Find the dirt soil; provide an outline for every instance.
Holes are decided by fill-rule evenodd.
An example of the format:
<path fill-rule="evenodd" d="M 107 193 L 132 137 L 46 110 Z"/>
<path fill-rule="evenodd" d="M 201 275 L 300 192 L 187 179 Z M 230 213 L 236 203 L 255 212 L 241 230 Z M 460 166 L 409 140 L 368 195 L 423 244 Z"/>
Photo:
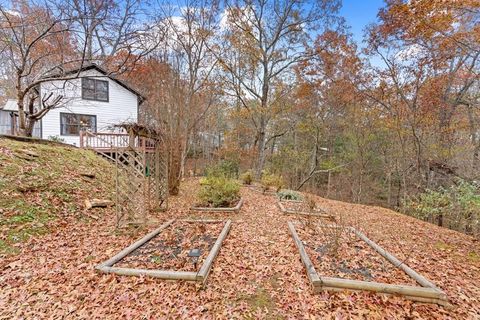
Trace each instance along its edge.
<path fill-rule="evenodd" d="M 191 223 L 180 221 L 176 221 L 152 239 L 114 265 L 116 267 L 137 268 L 142 269 L 161 270 L 184 271 L 199 271 L 210 250 L 223 229 L 225 223 L 200 223 L 202 222 Z M 198 258 L 196 266 L 188 255 L 189 251 L 194 248 L 200 249 L 201 254 Z"/>
<path fill-rule="evenodd" d="M 170 210 L 150 217 L 156 222 L 144 228 L 115 231 L 115 218 L 113 208 L 94 210 L 95 219 L 81 214 L 57 220 L 49 233 L 33 237 L 18 247 L 19 253 L 0 257 L 0 318 L 7 319 L 257 319 L 345 319 L 349 318 L 370 319 L 480 319 L 480 243 L 471 237 L 426 223 L 382 208 L 358 205 L 317 198 L 319 205 L 330 212 L 343 216 L 373 240 L 444 290 L 451 301 L 451 308 L 412 302 L 400 297 L 348 292 L 313 294 L 295 245 L 287 227 L 287 221 L 303 219 L 280 214 L 275 197 L 265 196 L 247 188 L 241 188 L 245 203 L 240 213 L 192 214 L 188 209 L 194 202 L 198 183 L 195 179 L 183 182 L 179 196 L 170 199 Z M 96 273 L 95 266 L 169 219 L 176 217 L 219 217 L 233 219 L 232 227 L 211 270 L 206 286 L 184 282 Z"/>

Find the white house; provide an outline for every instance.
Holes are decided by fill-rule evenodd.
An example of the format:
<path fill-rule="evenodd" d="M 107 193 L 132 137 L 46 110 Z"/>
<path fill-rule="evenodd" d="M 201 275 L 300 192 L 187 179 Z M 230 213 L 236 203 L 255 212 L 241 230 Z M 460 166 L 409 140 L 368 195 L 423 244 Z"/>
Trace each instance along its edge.
<path fill-rule="evenodd" d="M 49 111 L 39 122 L 34 130 L 33 135 L 45 139 L 59 138 L 70 144 L 80 146 L 80 131 L 97 132 L 115 132 L 119 130 L 113 126 L 125 122 L 137 122 L 139 105 L 144 101 L 142 95 L 124 82 L 111 76 L 105 70 L 93 64 L 80 69 L 71 71 L 72 74 L 79 73 L 79 77 L 71 80 L 57 80 L 42 83 L 39 89 L 41 97 L 56 96 L 60 95 L 63 97 L 59 106 Z M 17 125 L 17 112 L 16 101 L 9 100 L 2 110 L 0 108 L 0 134 L 15 134 Z"/>

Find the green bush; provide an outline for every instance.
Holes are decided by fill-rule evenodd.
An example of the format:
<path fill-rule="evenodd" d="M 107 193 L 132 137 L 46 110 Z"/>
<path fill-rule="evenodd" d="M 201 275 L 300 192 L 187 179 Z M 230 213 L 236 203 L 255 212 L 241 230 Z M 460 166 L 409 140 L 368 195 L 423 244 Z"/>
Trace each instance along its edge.
<path fill-rule="evenodd" d="M 442 225 L 452 229 L 480 236 L 480 191 L 478 187 L 473 184 L 463 181 L 446 189 L 442 188 L 435 190 L 428 190 L 416 197 L 410 197 L 403 202 L 402 211 L 417 218 Z"/>
<path fill-rule="evenodd" d="M 254 179 L 254 175 L 252 171 L 253 170 L 249 170 L 245 172 L 240 176 L 240 180 L 244 183 L 242 184 L 251 185 Z"/>
<path fill-rule="evenodd" d="M 207 185 L 209 181 L 207 177 L 202 177 L 201 179 L 200 177 L 199 183 L 201 186 L 206 185 Z"/>
<path fill-rule="evenodd" d="M 61 138 L 61 137 L 57 135 L 55 136 L 48 136 L 48 140 L 55 142 L 65 143 L 66 142 L 65 139 Z"/>
<path fill-rule="evenodd" d="M 221 177 L 221 176 L 229 178 L 236 178 L 238 177 L 239 165 L 236 161 L 228 160 L 223 160 L 218 163 L 207 168 L 206 171 L 206 175 L 208 176 Z"/>
<path fill-rule="evenodd" d="M 282 176 L 271 173 L 265 170 L 264 172 L 263 170 L 261 182 L 264 192 L 272 188 L 277 192 L 279 192 L 283 186 L 284 185 L 283 178 Z"/>
<path fill-rule="evenodd" d="M 285 189 L 287 190 L 282 190 L 277 193 L 279 194 L 277 194 L 280 200 L 295 200 L 299 201 L 303 200 L 303 197 L 299 192 L 291 190 Z"/>
<path fill-rule="evenodd" d="M 218 177 L 216 176 L 212 176 L 205 178 L 204 183 L 201 187 L 199 193 L 199 197 L 202 202 L 202 205 L 205 205 L 213 207 L 228 207 L 232 205 L 239 200 L 240 196 L 239 193 L 240 189 L 240 185 L 235 181 L 231 179 L 227 178 L 223 176 Z"/>

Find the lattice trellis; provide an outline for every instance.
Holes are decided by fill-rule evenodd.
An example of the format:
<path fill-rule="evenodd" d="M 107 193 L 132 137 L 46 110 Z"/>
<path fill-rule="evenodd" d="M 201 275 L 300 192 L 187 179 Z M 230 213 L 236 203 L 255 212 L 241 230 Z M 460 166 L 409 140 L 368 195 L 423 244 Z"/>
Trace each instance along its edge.
<path fill-rule="evenodd" d="M 168 160 L 167 151 L 160 134 L 149 128 L 135 124 L 124 124 L 119 126 L 126 130 L 129 134 L 119 133 L 91 133 L 87 132 L 81 134 L 81 147 L 90 148 L 116 162 L 116 197 L 117 227 L 129 224 L 140 224 L 146 222 L 148 213 L 157 210 L 163 210 L 167 209 L 168 189 Z"/>
<path fill-rule="evenodd" d="M 117 219 L 117 226 L 122 226 L 128 224 L 138 224 L 145 223 L 147 218 L 148 213 L 152 211 L 166 209 L 167 205 L 168 191 L 168 179 L 167 158 L 162 148 L 162 144 L 158 141 L 141 137 L 137 137 L 139 143 L 135 143 L 136 147 L 118 148 L 116 152 L 116 197 Z"/>

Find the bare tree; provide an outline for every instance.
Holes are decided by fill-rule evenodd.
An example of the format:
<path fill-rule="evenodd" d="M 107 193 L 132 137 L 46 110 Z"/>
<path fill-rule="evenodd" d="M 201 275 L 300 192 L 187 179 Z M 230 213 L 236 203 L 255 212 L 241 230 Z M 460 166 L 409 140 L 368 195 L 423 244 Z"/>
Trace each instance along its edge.
<path fill-rule="evenodd" d="M 99 2 L 99 7 L 97 11 L 90 10 L 76 11 L 65 3 L 45 2 L 36 3 L 32 1 L 18 4 L 13 2 L 10 7 L 0 6 L 0 52 L 9 68 L 13 70 L 15 81 L 15 93 L 17 100 L 19 123 L 19 134 L 31 137 L 34 124 L 52 109 L 62 106 L 65 96 L 61 91 L 42 93 L 40 87 L 42 83 L 64 81 L 65 85 L 68 81 L 79 77 L 82 67 L 93 62 L 105 62 L 113 74 L 132 68 L 135 63 L 156 48 L 158 36 L 143 29 L 133 29 L 134 21 L 132 16 L 138 13 L 130 7 L 130 1 L 122 2 L 126 7 L 124 13 L 124 24 L 120 23 L 118 30 L 112 28 L 118 20 L 111 18 L 115 15 Z M 101 54 L 93 50 L 92 36 L 87 33 L 91 31 L 100 39 L 99 26 L 111 31 L 102 33 Z M 109 1 L 111 11 L 116 8 L 115 2 Z M 106 48 L 110 49 L 108 57 L 103 55 Z M 86 20 L 91 22 L 85 27 Z M 86 28 L 80 30 L 78 25 Z M 109 15 L 101 13 L 108 11 Z M 112 24 L 109 28 L 108 23 Z"/>
<path fill-rule="evenodd" d="M 167 89 L 166 96 L 173 98 L 168 105 L 161 103 L 149 104 L 150 112 L 157 116 L 157 123 L 164 126 L 171 139 L 169 171 L 170 181 L 170 193 L 177 194 L 180 180 L 184 173 L 184 168 L 190 140 L 198 128 L 198 124 L 205 116 L 210 108 L 217 100 L 218 95 L 215 95 L 214 72 L 217 62 L 215 58 L 208 49 L 208 45 L 212 43 L 218 27 L 218 4 L 216 0 L 188 0 L 178 11 L 178 6 L 170 7 L 166 3 L 157 22 L 164 33 L 164 40 L 162 50 L 157 50 L 157 57 L 167 63 L 172 71 L 168 73 L 173 85 L 161 87 Z"/>
<path fill-rule="evenodd" d="M 151 7 L 148 1 L 134 0 L 117 1 L 107 0 L 70 0 L 58 2 L 57 6 L 74 18 L 74 24 L 77 35 L 86 46 L 85 57 L 99 64 L 106 64 L 117 69 L 116 73 L 126 71 L 131 68 L 132 64 L 147 56 L 156 49 L 161 39 L 162 33 L 153 21 L 154 13 L 158 9 Z"/>
<path fill-rule="evenodd" d="M 59 95 L 47 94 L 41 95 L 40 84 L 53 80 L 67 80 L 77 76 L 73 74 L 65 74 L 64 70 L 76 65 L 83 65 L 85 57 L 77 52 L 72 35 L 72 19 L 66 17 L 64 13 L 46 5 L 30 4 L 20 5 L 9 10 L 0 5 L 0 49 L 15 73 L 15 90 L 17 101 L 19 120 L 19 134 L 27 136 L 31 136 L 34 124 L 50 110 L 58 106 L 63 97 Z"/>
<path fill-rule="evenodd" d="M 315 1 L 277 0 L 273 1 L 257 0 L 239 0 L 226 3 L 224 22 L 224 44 L 219 44 L 214 50 L 228 75 L 227 80 L 231 85 L 230 89 L 243 107 L 247 109 L 250 114 L 256 133 L 255 141 L 257 150 L 256 173 L 257 179 L 261 174 L 265 163 L 266 149 L 268 138 L 269 123 L 276 97 L 282 97 L 273 89 L 274 85 L 286 81 L 291 75 L 292 67 L 299 63 L 308 59 L 311 55 L 305 44 L 309 39 L 309 35 L 326 29 L 328 25 L 333 28 L 337 20 L 335 15 L 339 7 L 339 1 Z"/>

